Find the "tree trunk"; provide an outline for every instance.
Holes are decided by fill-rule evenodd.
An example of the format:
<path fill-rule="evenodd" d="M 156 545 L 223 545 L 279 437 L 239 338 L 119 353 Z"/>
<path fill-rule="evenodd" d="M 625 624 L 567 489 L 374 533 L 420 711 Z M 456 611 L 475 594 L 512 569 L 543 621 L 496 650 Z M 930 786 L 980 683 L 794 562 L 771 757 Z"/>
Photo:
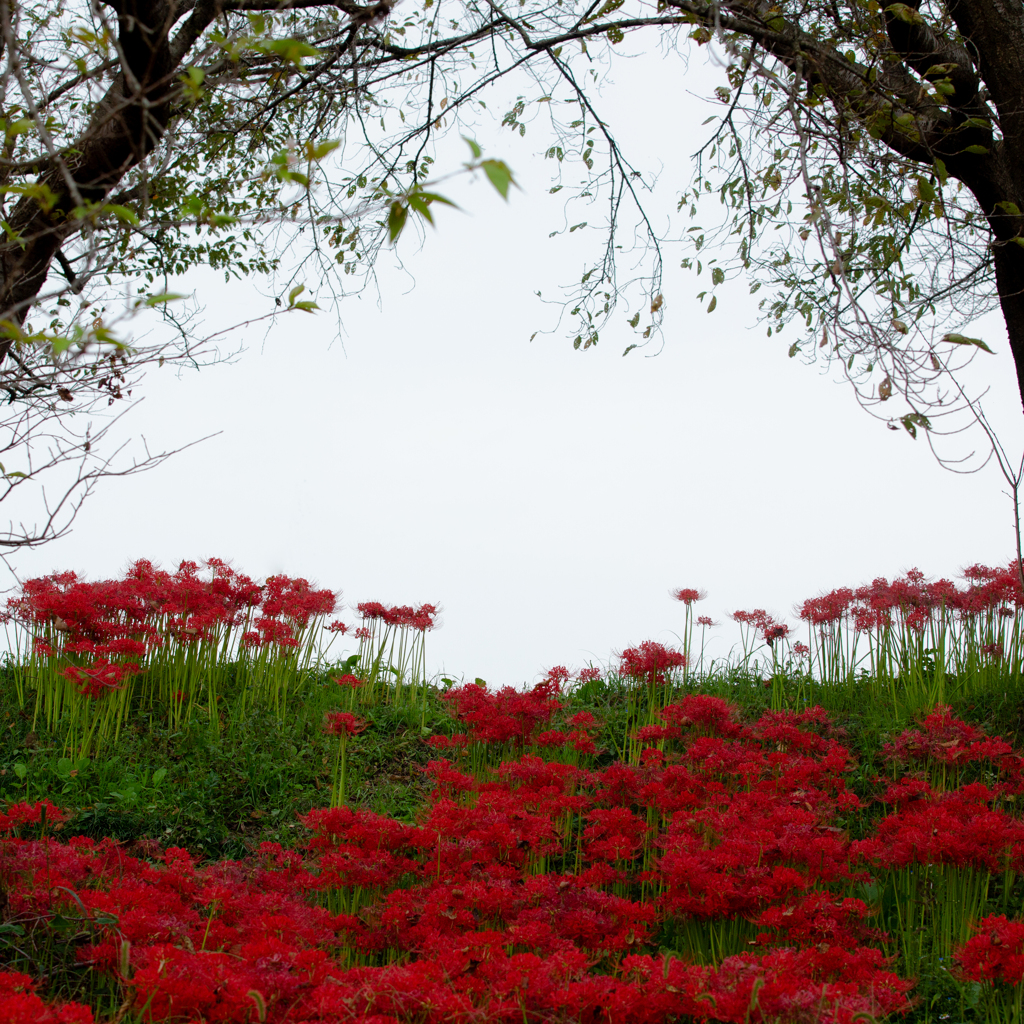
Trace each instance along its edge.
<path fill-rule="evenodd" d="M 997 288 L 1010 346 L 1016 368 L 1017 381 L 1023 409 L 1024 405 L 1024 249 L 1013 240 L 993 245 Z"/>

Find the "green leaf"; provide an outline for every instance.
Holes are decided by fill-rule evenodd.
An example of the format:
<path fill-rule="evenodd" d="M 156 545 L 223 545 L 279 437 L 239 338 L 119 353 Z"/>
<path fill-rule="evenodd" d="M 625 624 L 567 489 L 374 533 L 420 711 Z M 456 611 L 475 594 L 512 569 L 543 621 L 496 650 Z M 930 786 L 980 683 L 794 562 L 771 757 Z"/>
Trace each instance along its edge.
<path fill-rule="evenodd" d="M 627 321 L 630 327 L 635 329 L 638 325 L 640 316 L 639 310 L 634 316 Z"/>
<path fill-rule="evenodd" d="M 941 341 L 945 343 L 957 345 L 968 345 L 975 346 L 993 355 L 993 351 L 983 340 L 964 336 L 956 333 L 948 333 L 942 337 Z"/>
<path fill-rule="evenodd" d="M 291 308 L 308 312 L 313 312 L 319 310 L 320 308 L 317 303 L 311 300 L 303 300 L 294 303 L 289 307 Z"/>
<path fill-rule="evenodd" d="M 25 118 L 21 118 L 9 124 L 6 128 L 6 135 L 10 138 L 18 135 L 27 133 L 31 131 L 33 127 L 33 122 Z"/>
<path fill-rule="evenodd" d="M 190 66 L 186 69 L 186 73 L 180 76 L 178 80 L 182 83 L 185 92 L 193 102 L 197 102 L 202 99 L 206 92 L 202 88 L 202 84 L 205 79 L 205 71 L 201 68 L 194 66 Z"/>
<path fill-rule="evenodd" d="M 917 427 L 919 426 L 926 430 L 930 429 L 930 422 L 928 418 L 922 414 L 918 413 L 912 413 L 904 415 L 900 419 L 902 424 L 912 438 L 916 440 L 917 434 Z"/>
<path fill-rule="evenodd" d="M 508 167 L 503 161 L 490 159 L 482 161 L 481 166 L 492 185 L 503 198 L 507 200 L 510 186 L 515 184 L 512 173 Z"/>
<path fill-rule="evenodd" d="M 712 281 L 714 285 L 722 284 L 725 280 L 725 273 L 723 269 L 719 267 L 712 268 Z"/>
<path fill-rule="evenodd" d="M 289 308 L 294 306 L 297 298 L 305 289 L 305 284 L 299 284 L 292 288 L 288 295 L 288 304 Z"/>
<path fill-rule="evenodd" d="M 1017 217 L 1021 216 L 1021 212 L 1018 206 L 1014 203 L 1010 201 L 1003 201 L 995 204 L 997 208 L 1001 209 L 1010 216 Z"/>
<path fill-rule="evenodd" d="M 479 159 L 482 155 L 482 150 L 478 143 L 475 140 L 465 136 L 462 136 L 463 140 L 466 142 L 470 149 L 473 160 Z"/>
<path fill-rule="evenodd" d="M 169 771 L 165 768 L 161 767 L 154 772 L 152 778 L 152 785 L 157 786 L 161 783 Z"/>
<path fill-rule="evenodd" d="M 314 145 L 311 141 L 306 143 L 306 154 L 308 159 L 315 162 L 321 160 L 340 146 L 340 140 L 325 140 Z"/>
<path fill-rule="evenodd" d="M 402 232 L 406 224 L 408 215 L 408 207 L 400 201 L 396 199 L 390 206 L 388 217 L 388 223 L 389 237 L 391 242 L 395 242 Z"/>
<path fill-rule="evenodd" d="M 28 771 L 27 765 L 23 762 L 18 762 L 14 764 L 13 769 L 15 774 L 20 780 L 24 780 L 26 778 Z"/>
<path fill-rule="evenodd" d="M 793 343 L 788 350 L 788 354 L 789 358 L 793 358 L 800 350 L 799 343 Z"/>
<path fill-rule="evenodd" d="M 18 184 L 7 187 L 6 192 L 34 199 L 43 211 L 49 214 L 59 197 L 43 182 L 33 182 L 25 184 Z M 77 209 L 73 212 L 73 216 L 81 216 Z"/>
<path fill-rule="evenodd" d="M 134 211 L 127 207 L 117 204 L 106 204 L 105 209 L 113 213 L 117 218 L 123 222 L 136 226 L 140 225 L 140 220 Z"/>
<path fill-rule="evenodd" d="M 918 196 L 925 202 L 932 202 L 936 198 L 936 194 L 933 184 L 922 176 L 917 176 L 916 180 Z"/>
<path fill-rule="evenodd" d="M 985 155 L 990 151 L 986 147 L 979 145 L 971 145 L 964 148 L 963 152 L 978 155 Z"/>
<path fill-rule="evenodd" d="M 717 296 L 713 296 L 707 308 L 707 312 L 710 313 L 714 311 L 717 305 Z"/>
<path fill-rule="evenodd" d="M 166 292 L 150 296 L 146 299 L 145 304 L 148 307 L 154 307 L 165 303 L 182 299 L 186 296 L 181 294 Z"/>
<path fill-rule="evenodd" d="M 258 48 L 264 52 L 276 55 L 298 66 L 304 57 L 321 57 L 320 51 L 301 40 L 295 39 L 280 39 L 262 43 Z"/>

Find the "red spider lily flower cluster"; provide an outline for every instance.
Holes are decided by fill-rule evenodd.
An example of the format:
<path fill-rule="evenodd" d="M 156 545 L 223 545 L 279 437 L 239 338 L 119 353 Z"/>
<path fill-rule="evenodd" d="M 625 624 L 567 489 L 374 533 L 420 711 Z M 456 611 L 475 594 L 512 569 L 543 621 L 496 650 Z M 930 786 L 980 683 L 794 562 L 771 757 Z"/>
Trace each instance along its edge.
<path fill-rule="evenodd" d="M 40 920 L 83 908 L 98 924 L 76 957 L 114 987 L 143 1020 L 333 1024 L 337 1021 L 440 1024 L 458 1017 L 496 1024 L 570 1019 L 601 1024 L 655 1024 L 672 1018 L 732 1022 L 842 1022 L 906 1012 L 912 983 L 894 974 L 864 901 L 836 891 L 864 877 L 837 817 L 858 806 L 843 777 L 851 761 L 822 710 L 768 713 L 751 726 L 741 725 L 736 708 L 719 698 L 691 695 L 662 710 L 671 746 L 644 765 L 586 769 L 524 753 L 479 780 L 441 759 L 427 768 L 436 786 L 416 825 L 350 807 L 315 810 L 301 818 L 311 835 L 304 849 L 288 851 L 267 842 L 248 860 L 200 865 L 182 849 L 148 849 L 149 861 L 133 857 L 111 840 L 4 839 L 1 859 L 12 919 Z M 521 738 L 558 708 L 557 682 L 550 682 L 525 707 L 474 686 L 460 688 L 451 705 L 471 715 L 485 707 L 511 718 Z M 687 930 L 725 917 L 748 921 L 741 948 L 704 961 L 686 941 Z M 9 811 L 9 822 L 30 826 L 42 813 L 24 806 Z M 88 1023 L 88 1018 L 54 1005 L 53 1020 Z M 570 720 L 581 729 L 595 724 L 585 711 Z M 669 940 L 677 955 L 655 952 Z"/>
<path fill-rule="evenodd" d="M 940 705 L 925 717 L 917 729 L 908 729 L 882 748 L 882 759 L 895 766 L 906 768 L 933 768 L 937 765 L 959 769 L 975 764 L 1013 769 L 1019 761 L 1010 744 L 998 738 L 990 737 L 980 729 L 956 719 L 950 707 Z"/>
<path fill-rule="evenodd" d="M 280 711 L 279 676 L 286 662 L 307 670 L 319 650 L 318 632 L 337 604 L 337 596 L 302 579 L 277 574 L 260 584 L 216 558 L 203 564 L 185 560 L 173 574 L 144 559 L 134 562 L 121 579 L 89 582 L 72 573 L 59 573 L 26 582 L 20 595 L 7 601 L 7 619 L 29 635 L 32 658 L 30 685 L 35 689 L 35 719 L 41 716 L 66 747 L 86 754 L 117 736 L 141 696 L 165 705 L 171 728 L 188 721 L 199 699 L 215 715 L 217 677 L 232 660 L 243 665 L 236 678 L 261 700 L 267 696 Z M 25 704 L 24 687 L 19 683 L 18 702 Z"/>
<path fill-rule="evenodd" d="M 620 657 L 619 671 L 621 675 L 645 682 L 652 686 L 665 683 L 667 671 L 685 666 L 687 662 L 686 656 L 681 652 L 654 641 L 645 641 L 636 647 L 624 649 Z"/>
<path fill-rule="evenodd" d="M 36 993 L 36 982 L 29 976 L 18 972 L 0 971 L 0 1019 L 7 1024 L 93 1024 L 94 1019 L 92 1011 L 89 1007 L 76 1003 L 66 1003 L 47 1006 Z"/>
<path fill-rule="evenodd" d="M 353 633 L 360 643 L 359 674 L 369 682 L 372 694 L 383 672 L 394 677 L 397 698 L 405 684 L 420 688 L 424 709 L 426 698 L 426 665 L 425 642 L 426 633 L 438 626 L 439 607 L 435 604 L 388 606 L 376 601 L 362 602 L 356 607 L 364 623 Z"/>
<path fill-rule="evenodd" d="M 964 977 L 972 981 L 994 983 L 1015 987 L 1024 984 L 1024 921 L 1010 921 L 1003 915 L 991 915 L 975 923 L 976 933 L 957 954 L 956 958 Z"/>
<path fill-rule="evenodd" d="M 913 1007 L 913 980 L 897 974 L 895 928 L 908 905 L 931 917 L 918 930 L 964 918 L 962 890 L 985 892 L 1024 870 L 1024 756 L 939 706 L 879 753 L 877 776 L 862 772 L 822 707 L 770 711 L 752 721 L 724 698 L 676 692 L 665 684 L 685 654 L 651 641 L 622 652 L 619 672 L 642 685 L 630 689 L 630 764 L 597 759 L 602 724 L 588 711 L 572 712 L 569 668 L 555 665 L 531 691 L 455 686 L 443 698 L 459 734 L 426 739 L 438 756 L 425 767 L 431 794 L 412 823 L 344 805 L 346 747 L 368 724 L 350 711 L 329 711 L 323 728 L 338 739 L 332 805 L 301 816 L 307 840 L 293 851 L 267 842 L 245 860 L 203 864 L 183 850 L 138 845 L 135 857 L 113 840 L 57 839 L 50 825 L 69 824 L 53 804 L 15 804 L 0 815 L 0 883 L 6 895 L 5 921 L 39 937 L 71 915 L 90 919 L 89 939 L 67 951 L 136 1019 L 157 1024 L 348 1024 L 444 1024 L 455 1019 L 487 1024 L 658 1024 L 671 1019 L 734 1024 L 844 1024 L 905 1014 Z M 185 591 L 222 593 L 223 618 L 140 603 L 137 617 L 105 609 L 90 625 L 73 602 L 40 606 L 38 657 L 90 658 L 117 667 L 143 661 L 164 643 L 194 644 L 224 628 L 279 646 L 332 611 L 323 592 L 281 576 L 258 587 L 215 562 L 207 581 L 192 562 L 171 579 Z M 1024 982 L 1024 924 L 995 914 L 984 900 L 971 904 L 976 925 L 943 954 L 963 977 L 993 991 Z M 904 581 L 826 598 L 805 616 L 816 627 L 829 627 L 867 607 L 909 624 L 920 609 L 938 616 L 964 593 L 910 574 Z M 0 1020 L 93 1024 L 89 1006 L 40 999 L 43 978 L 0 971 Z M 366 637 L 431 629 L 437 608 L 386 607 L 372 602 L 360 607 Z M 1016 603 L 1001 574 L 973 566 L 971 592 L 1000 594 L 991 614 Z M 759 609 L 734 616 L 772 645 L 789 629 Z M 336 680 L 365 694 L 374 684 L 364 667 Z M 97 677 L 98 685 L 126 686 L 133 673 Z M 646 721 L 635 712 L 644 683 L 651 689 Z M 76 590 L 73 578 L 41 590 L 48 596 Z M 907 897 L 899 887 L 909 878 L 924 880 Z M 596 669 L 574 675 L 582 683 L 601 678 Z"/>
<path fill-rule="evenodd" d="M 175 574 L 161 570 L 145 559 L 134 562 L 122 579 L 88 583 L 70 571 L 27 581 L 20 596 L 9 600 L 6 608 L 12 619 L 33 633 L 36 653 L 45 657 L 61 654 L 93 657 L 92 675 L 102 674 L 111 657 L 140 659 L 169 641 L 188 646 L 217 639 L 236 629 L 246 637 L 245 646 L 274 643 L 293 646 L 302 630 L 315 620 L 321 620 L 333 611 L 338 600 L 333 592 L 315 589 L 306 579 L 272 576 L 263 585 L 236 571 L 219 558 L 205 562 L 206 576 L 201 575 L 198 563 L 184 560 Z"/>
<path fill-rule="evenodd" d="M 434 629 L 439 611 L 436 605 L 424 604 L 417 608 L 410 606 L 387 606 L 377 601 L 370 601 L 357 604 L 357 610 L 364 621 L 378 620 L 388 626 L 426 631 Z"/>
<path fill-rule="evenodd" d="M 760 632 L 763 642 L 770 647 L 779 640 L 785 639 L 791 630 L 789 626 L 777 620 L 763 609 L 755 609 L 751 611 L 738 610 L 732 614 L 733 620 L 742 625 L 748 626 Z"/>
<path fill-rule="evenodd" d="M 499 744 L 511 743 L 521 748 L 533 742 L 540 729 L 563 706 L 558 697 L 561 687 L 558 677 L 543 682 L 529 691 L 521 691 L 507 686 L 496 692 L 490 692 L 486 688 L 472 684 L 452 688 L 444 696 L 444 700 L 454 718 L 470 727 L 471 742 Z"/>
<path fill-rule="evenodd" d="M 920 570 L 912 569 L 905 576 L 893 579 L 877 578 L 869 584 L 853 589 L 844 587 L 805 601 L 801 608 L 800 617 L 814 626 L 830 626 L 845 620 L 852 621 L 856 629 L 865 632 L 892 626 L 901 620 L 911 628 L 920 630 L 936 612 L 943 611 L 971 616 L 993 613 L 1015 614 L 1024 604 L 1017 567 L 997 568 L 975 565 L 963 571 L 968 586 L 960 587 L 948 580 L 929 582 Z"/>
<path fill-rule="evenodd" d="M 707 593 L 704 589 L 690 588 L 682 588 L 671 591 L 674 600 L 681 602 L 689 606 L 697 601 L 703 600 L 707 597 Z"/>

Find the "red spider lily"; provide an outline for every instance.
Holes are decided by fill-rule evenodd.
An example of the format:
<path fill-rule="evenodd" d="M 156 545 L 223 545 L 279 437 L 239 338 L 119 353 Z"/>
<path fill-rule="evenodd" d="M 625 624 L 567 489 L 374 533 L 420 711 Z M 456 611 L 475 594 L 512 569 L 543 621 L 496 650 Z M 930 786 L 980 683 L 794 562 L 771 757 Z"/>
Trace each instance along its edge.
<path fill-rule="evenodd" d="M 472 683 L 449 690 L 443 698 L 452 710 L 455 717 L 471 727 L 471 736 L 475 742 L 492 743 L 513 743 L 520 746 L 529 744 L 541 725 L 549 721 L 552 715 L 563 707 L 557 699 L 558 683 L 545 681 L 525 693 L 508 686 L 494 694 Z"/>
<path fill-rule="evenodd" d="M 47 1004 L 35 993 L 36 981 L 26 974 L 8 971 L 0 971 L 0 1018 L 7 1024 L 93 1024 L 93 1013 L 89 1007 L 77 1003 Z"/>
<path fill-rule="evenodd" d="M 585 857 L 591 860 L 600 859 L 612 862 L 634 859 L 640 851 L 649 828 L 646 822 L 634 815 L 627 807 L 591 810 L 586 817 L 588 824 L 582 836 Z"/>
<path fill-rule="evenodd" d="M 550 685 L 554 693 L 560 693 L 563 687 L 568 681 L 570 677 L 569 670 L 564 666 L 558 665 L 548 670 L 545 676 L 544 682 Z"/>
<path fill-rule="evenodd" d="M 974 927 L 976 934 L 954 955 L 964 977 L 970 980 L 1016 986 L 1024 984 L 1024 921 L 1011 921 L 1003 915 L 990 915 L 975 923 Z"/>
<path fill-rule="evenodd" d="M 589 667 L 578 672 L 576 676 L 577 682 L 584 683 L 595 681 L 601 679 L 601 670 L 595 667 Z"/>
<path fill-rule="evenodd" d="M 849 588 L 839 588 L 819 597 L 806 600 L 800 611 L 800 618 L 815 626 L 828 625 L 839 622 L 847 615 L 854 600 L 854 592 Z"/>
<path fill-rule="evenodd" d="M 315 589 L 307 580 L 280 575 L 269 577 L 264 586 L 265 595 L 262 604 L 263 614 L 267 616 L 283 618 L 296 627 L 303 628 L 308 624 L 310 619 L 328 615 L 335 610 L 337 599 L 332 591 Z"/>
<path fill-rule="evenodd" d="M 717 625 L 710 616 L 698 616 L 695 623 L 705 628 L 712 627 Z"/>
<path fill-rule="evenodd" d="M 469 745 L 470 741 L 469 735 L 465 734 L 456 734 L 449 736 L 435 734 L 427 738 L 426 743 L 435 749 L 442 750 L 451 750 L 459 752 L 464 752 Z"/>
<path fill-rule="evenodd" d="M 932 762 L 961 766 L 977 762 L 988 762 L 996 765 L 1013 755 L 1013 748 L 1001 739 L 988 736 L 981 730 L 953 717 L 951 707 L 939 705 L 922 721 L 920 729 L 908 729 L 882 748 L 882 758 L 889 763 L 903 765 Z"/>
<path fill-rule="evenodd" d="M 122 689 L 128 676 L 139 673 L 139 666 L 133 663 L 114 663 L 104 658 L 100 658 L 85 666 L 69 666 L 63 670 L 62 675 L 73 683 L 81 694 L 93 699 L 99 699 L 114 690 Z"/>
<path fill-rule="evenodd" d="M 335 679 L 335 683 L 339 686 L 354 689 L 361 687 L 364 682 L 356 676 L 350 673 L 345 673 Z"/>
<path fill-rule="evenodd" d="M 747 625 L 759 631 L 764 642 L 771 648 L 777 640 L 784 639 L 790 632 L 789 626 L 776 620 L 763 609 L 755 609 L 751 611 L 737 611 L 732 614 L 733 620 L 743 625 Z"/>
<path fill-rule="evenodd" d="M 434 629 L 439 611 L 438 605 L 424 604 L 417 608 L 409 606 L 386 606 L 380 602 L 371 601 L 358 604 L 356 609 L 365 621 L 382 620 L 387 626 L 408 627 L 422 631 Z"/>
<path fill-rule="evenodd" d="M 737 709 L 724 699 L 707 695 L 694 694 L 685 696 L 680 701 L 664 706 L 659 716 L 672 725 L 689 730 L 695 735 L 739 736 L 741 729 L 736 719 Z"/>
<path fill-rule="evenodd" d="M 645 641 L 637 647 L 624 650 L 620 657 L 620 674 L 639 680 L 645 681 L 651 685 L 663 684 L 666 678 L 665 671 L 686 665 L 686 657 L 683 653 L 665 646 L 655 641 Z"/>
<path fill-rule="evenodd" d="M 349 712 L 328 712 L 325 716 L 324 730 L 327 734 L 335 736 L 354 736 L 364 732 L 369 723 Z"/>
<path fill-rule="evenodd" d="M 670 592 L 673 599 L 689 606 L 697 601 L 703 600 L 707 597 L 707 593 L 704 589 L 688 588 L 682 588 Z"/>
<path fill-rule="evenodd" d="M 887 816 L 877 823 L 874 836 L 851 844 L 851 855 L 880 866 L 898 868 L 913 864 L 946 864 L 1001 873 L 1009 867 L 1019 871 L 1024 865 L 1024 824 L 1001 811 L 991 809 L 988 805 L 994 794 L 984 786 L 973 784 L 958 791 L 938 795 L 930 794 L 901 806 L 898 812 Z"/>

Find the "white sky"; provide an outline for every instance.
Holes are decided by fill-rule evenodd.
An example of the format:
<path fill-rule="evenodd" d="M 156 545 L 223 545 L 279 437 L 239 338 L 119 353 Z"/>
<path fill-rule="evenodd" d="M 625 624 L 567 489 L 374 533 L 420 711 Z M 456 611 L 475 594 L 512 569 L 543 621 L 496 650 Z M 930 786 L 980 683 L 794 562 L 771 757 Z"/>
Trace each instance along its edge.
<path fill-rule="evenodd" d="M 236 362 L 178 376 L 167 368 L 149 375 L 122 432 L 160 451 L 220 431 L 147 475 L 103 483 L 67 538 L 12 560 L 23 578 L 70 567 L 92 578 L 110 577 L 141 556 L 173 569 L 182 558 L 222 557 L 255 577 L 284 571 L 342 591 L 344 602 L 442 603 L 444 625 L 428 639 L 428 667 L 500 685 L 527 683 L 554 664 L 603 663 L 617 650 L 649 638 L 673 643 L 684 617 L 668 590 L 698 585 L 710 593 L 698 610 L 722 622 L 712 654 L 724 655 L 736 637 L 728 612 L 762 606 L 794 623 L 793 605 L 824 590 L 917 568 L 948 577 L 970 562 L 1005 563 L 1013 550 L 1009 503 L 995 469 L 961 478 L 939 469 L 923 442 L 889 431 L 859 410 L 847 389 L 785 355 L 796 332 L 767 340 L 743 280 L 721 290 L 718 310 L 709 316 L 692 296 L 706 285 L 668 260 L 664 350 L 620 355 L 632 336 L 626 325 L 583 354 L 560 333 L 528 338 L 552 318 L 532 293 L 578 279 L 587 233 L 548 239 L 562 223 L 561 204 L 546 194 L 553 165 L 539 156 L 551 141 L 539 122 L 523 139 L 491 129 L 477 133 L 488 154 L 507 159 L 524 188 L 505 205 L 483 181 L 452 180 L 442 188 L 467 212 L 442 211 L 420 252 L 411 237 L 398 248 L 406 269 L 380 263 L 380 303 L 373 294 L 345 301 L 341 342 L 333 315 L 291 314 L 267 335 L 256 329 L 238 338 L 249 350 Z M 636 167 L 661 171 L 660 214 L 666 226 L 678 191 L 687 185 L 710 108 L 685 90 L 708 94 L 719 79 L 704 73 L 684 79 L 678 59 L 658 57 L 622 65 L 604 108 Z M 998 352 L 975 361 L 982 380 L 993 384 L 987 407 L 1012 451 L 1022 436 L 1012 363 L 998 316 L 975 328 Z M 190 280 L 211 329 L 269 311 L 272 301 L 251 287 L 208 275 Z M 500 117 L 512 87 L 488 101 Z M 461 143 L 450 151 L 449 167 L 467 157 Z"/>

